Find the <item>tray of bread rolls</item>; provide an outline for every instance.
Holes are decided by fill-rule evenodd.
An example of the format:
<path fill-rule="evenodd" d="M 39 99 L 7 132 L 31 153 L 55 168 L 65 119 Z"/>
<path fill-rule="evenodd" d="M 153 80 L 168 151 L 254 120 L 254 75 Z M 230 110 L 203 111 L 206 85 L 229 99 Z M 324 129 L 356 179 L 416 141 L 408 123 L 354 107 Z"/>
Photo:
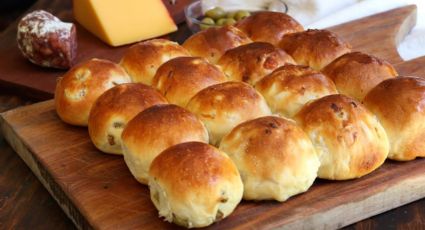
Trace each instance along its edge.
<path fill-rule="evenodd" d="M 425 129 L 425 87 L 423 58 L 405 62 L 397 54 L 396 45 L 415 24 L 416 6 L 407 6 L 324 30 L 306 29 L 285 13 L 261 12 L 244 19 L 231 26 L 213 27 L 194 34 L 181 44 L 163 39 L 145 40 L 127 48 L 118 63 L 103 59 L 91 59 L 78 63 L 61 76 L 56 86 L 55 99 L 20 108 L 1 114 L 0 125 L 5 138 L 40 180 L 79 229 L 151 229 L 184 227 L 189 228 L 243 228 L 326 229 L 339 228 L 421 198 L 425 197 Z"/>

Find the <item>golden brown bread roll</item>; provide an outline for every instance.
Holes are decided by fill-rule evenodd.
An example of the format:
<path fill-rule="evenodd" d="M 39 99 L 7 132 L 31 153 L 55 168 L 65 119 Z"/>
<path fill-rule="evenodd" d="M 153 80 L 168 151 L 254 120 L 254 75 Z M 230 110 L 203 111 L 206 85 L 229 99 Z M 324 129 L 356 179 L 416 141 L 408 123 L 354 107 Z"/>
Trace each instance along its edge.
<path fill-rule="evenodd" d="M 220 59 L 218 63 L 222 68 L 224 72 L 229 78 L 230 80 L 237 81 L 243 81 L 252 85 L 278 67 L 287 64 L 295 64 L 294 59 L 282 50 L 273 46 L 269 43 L 261 42 L 254 42 L 228 50 Z"/>
<path fill-rule="evenodd" d="M 204 125 L 198 120 L 196 116 L 185 109 L 175 105 L 170 104 L 166 105 L 155 105 L 146 109 L 134 117 L 126 126 L 122 134 L 122 142 L 124 159 L 132 174 L 140 183 L 147 184 L 148 180 L 148 172 L 150 165 L 154 158 L 167 148 L 173 145 L 185 142 L 193 141 L 208 142 L 208 133 Z"/>
<path fill-rule="evenodd" d="M 176 57 L 185 56 L 190 56 L 189 52 L 177 43 L 164 39 L 154 39 L 142 42 L 141 42 L 131 46 L 131 47 L 126 50 L 120 62 L 120 64 L 127 72 L 131 77 L 133 82 L 140 82 L 148 85 L 152 85 L 152 80 L 159 66 L 167 61 Z"/>
<path fill-rule="evenodd" d="M 224 82 L 228 79 L 219 68 L 212 64 L 208 63 L 205 59 L 197 57 L 178 57 L 163 64 L 158 70 L 153 80 L 153 86 L 157 88 L 168 100 L 171 103 L 184 107 L 195 94 L 208 86 Z"/>
<path fill-rule="evenodd" d="M 339 92 L 361 101 L 371 89 L 384 80 L 396 77 L 398 74 L 391 64 L 374 56 L 358 52 L 353 52 L 342 55 L 325 67 L 321 72 L 333 80 Z"/>
<path fill-rule="evenodd" d="M 274 199 L 280 201 L 284 201 L 294 195 L 307 191 L 316 178 L 320 163 L 312 143 L 306 133 L 292 121 L 282 118 L 274 116 L 267 116 L 248 121 L 238 125 L 228 134 L 223 138 L 220 144 L 220 150 L 228 154 L 238 168 L 241 175 L 244 186 L 244 194 L 243 198 L 247 200 L 265 200 Z"/>
<path fill-rule="evenodd" d="M 215 64 L 224 53 L 228 50 L 234 48 L 238 46 L 252 42 L 248 37 L 248 36 L 234 26 L 224 26 L 222 27 L 213 27 L 199 32 L 193 35 L 186 40 L 183 45 L 193 56 L 197 56 L 206 58 L 209 62 Z"/>
<path fill-rule="evenodd" d="M 364 99 L 365 106 L 375 113 L 386 131 L 390 142 L 390 147 L 389 158 L 402 161 L 412 160 L 418 157 L 425 157 L 425 80 L 417 77 L 398 77 L 383 81 L 370 91 Z"/>
<path fill-rule="evenodd" d="M 351 51 L 351 46 L 345 42 L 332 32 L 325 30 L 316 30 L 308 29 L 310 30 L 285 35 L 279 44 L 279 47 L 286 51 L 290 55 L 291 55 L 296 62 L 301 65 L 306 65 L 311 67 L 316 70 L 320 70 L 335 59 L 342 55 Z"/>
<path fill-rule="evenodd" d="M 211 144 L 219 146 L 218 145 L 222 137 L 229 132 L 237 125 L 241 122 L 263 116 L 270 115 L 271 113 L 264 99 L 254 88 L 247 84 L 242 82 L 226 82 L 219 84 L 210 86 L 197 93 L 189 102 L 186 108 L 197 115 L 200 120 L 204 123 L 208 130 Z"/>
<path fill-rule="evenodd" d="M 254 14 L 236 23 L 236 27 L 238 28 L 250 37 L 253 41 L 266 42 L 270 43 L 277 46 L 279 42 L 285 34 L 303 31 L 304 30 L 303 26 L 290 16 L 284 13 L 279 12 L 263 11 Z"/>
<path fill-rule="evenodd" d="M 255 87 L 264 97 L 270 107 L 272 112 L 290 118 L 294 116 L 308 101 L 320 98 L 327 95 L 338 93 L 334 83 L 328 78 L 319 72 L 314 70 L 306 66 L 290 65 L 286 65 L 277 69 L 272 73 L 266 76 L 256 83 Z"/>
<path fill-rule="evenodd" d="M 166 100 L 158 91 L 151 87 L 140 83 L 128 83 L 116 86 L 106 91 L 97 99 L 90 112 L 88 124 L 88 129 L 90 137 L 94 145 L 100 150 L 106 153 L 118 154 L 122 154 L 121 142 L 121 134 L 127 123 L 140 112 L 149 107 L 156 104 L 167 104 Z"/>
<path fill-rule="evenodd" d="M 375 116 L 360 103 L 344 95 L 338 94 L 323 97 L 307 104 L 301 110 L 295 117 L 298 123 L 310 137 L 317 152 L 321 163 L 318 173 L 319 178 L 337 180 L 341 180 L 357 178 L 365 175 L 376 169 L 383 164 L 388 154 L 389 148 L 389 143 L 385 131 Z"/>
<path fill-rule="evenodd" d="M 55 103 L 56 111 L 60 118 L 65 122 L 74 125 L 83 126 L 87 126 L 89 114 L 92 106 L 100 95 L 107 90 L 119 84 L 131 82 L 130 78 L 124 70 L 119 65 L 107 60 L 95 59 L 91 59 L 75 66 L 62 76 L 62 78 L 58 79 L 55 92 Z"/>
<path fill-rule="evenodd" d="M 198 142 L 187 142 L 170 147 L 161 153 L 153 162 L 150 168 L 149 175 L 149 184 L 151 199 L 158 210 L 160 216 L 165 217 L 165 220 L 188 228 L 197 227 L 205 227 L 226 217 L 232 212 L 241 200 L 243 192 L 243 185 L 237 168 L 228 156 L 214 147 L 204 143 Z"/>

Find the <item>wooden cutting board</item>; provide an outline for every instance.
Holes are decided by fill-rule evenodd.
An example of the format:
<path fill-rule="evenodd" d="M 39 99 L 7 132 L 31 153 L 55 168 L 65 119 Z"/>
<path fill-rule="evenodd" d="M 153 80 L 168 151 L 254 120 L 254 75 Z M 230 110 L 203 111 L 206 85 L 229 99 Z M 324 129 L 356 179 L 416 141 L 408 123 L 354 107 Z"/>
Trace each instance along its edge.
<path fill-rule="evenodd" d="M 138 183 L 133 179 L 121 157 L 103 154 L 92 145 L 85 128 L 73 127 L 61 122 L 54 111 L 53 100 L 24 107 L 1 114 L 0 119 L 0 126 L 5 138 L 36 175 L 71 219 L 80 229 L 133 229 L 137 228 L 150 229 L 173 229 L 177 226 L 162 221 L 150 200 L 147 187 Z M 294 197 L 283 203 L 271 201 L 265 202 L 242 202 L 231 216 L 211 226 L 212 229 L 236 228 L 267 229 L 273 228 L 292 229 L 331 229 L 345 226 L 371 216 L 416 200 L 425 197 L 425 159 L 418 159 L 413 161 L 404 163 L 388 161 L 376 171 L 360 179 L 338 182 L 321 180 L 317 180 L 308 192 Z M 416 8 L 412 5 L 331 28 L 352 43 L 355 49 L 372 53 L 390 60 L 402 74 L 425 74 L 425 58 L 420 58 L 404 63 L 396 52 L 395 44 L 410 30 L 415 22 Z"/>
<path fill-rule="evenodd" d="M 4 32 L 0 34 L 0 90 L 7 90 L 19 95 L 25 96 L 31 99 L 38 100 L 45 100 L 53 98 L 54 91 L 57 77 L 61 76 L 66 71 L 40 67 L 31 63 L 23 57 L 17 46 L 16 40 L 17 26 L 19 19 L 8 27 Z M 78 47 L 76 59 L 77 63 L 94 57 L 108 59 L 117 62 L 119 61 L 124 51 L 129 45 L 118 47 L 112 47 L 104 43 L 90 33 L 77 23 L 76 25 L 77 31 L 77 39 Z M 72 0 L 38 0 L 36 4 L 31 7 L 28 12 L 38 9 L 42 9 L 52 13 L 65 21 L 73 21 L 72 12 Z M 162 0 L 167 7 L 169 11 L 176 23 L 184 22 L 184 7 L 195 0 L 175 0 L 174 3 L 170 0 Z M 182 40 L 191 33 L 186 28 L 170 35 L 172 40 Z"/>

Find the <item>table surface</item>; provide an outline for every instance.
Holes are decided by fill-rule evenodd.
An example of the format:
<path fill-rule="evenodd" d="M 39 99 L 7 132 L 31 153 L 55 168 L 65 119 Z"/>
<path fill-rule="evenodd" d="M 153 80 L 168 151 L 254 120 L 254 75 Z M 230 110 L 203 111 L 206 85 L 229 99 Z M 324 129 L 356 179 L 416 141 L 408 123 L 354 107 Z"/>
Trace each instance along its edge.
<path fill-rule="evenodd" d="M 0 133 L 0 229 L 75 229 L 74 225 L 68 218 L 48 192 L 19 157 L 4 140 Z M 425 229 L 425 199 L 423 199 L 412 203 L 384 213 L 349 226 L 345 229 Z M 27 99 L 15 96 L 10 92 L 6 92 L 3 90 L 0 94 L 0 112 L 34 102 Z M 6 20 L 10 20 L 11 15 L 3 14 L 0 17 L 0 24 Z M 15 10 L 13 14 L 18 15 Z"/>

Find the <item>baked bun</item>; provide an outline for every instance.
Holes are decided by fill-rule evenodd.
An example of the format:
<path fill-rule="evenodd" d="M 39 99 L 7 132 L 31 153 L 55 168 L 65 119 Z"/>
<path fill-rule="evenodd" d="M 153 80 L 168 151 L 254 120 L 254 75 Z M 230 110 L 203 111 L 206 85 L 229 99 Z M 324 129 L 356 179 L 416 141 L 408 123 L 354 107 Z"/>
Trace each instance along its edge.
<path fill-rule="evenodd" d="M 149 175 L 149 184 L 151 199 L 158 210 L 160 216 L 165 217 L 166 220 L 188 228 L 197 227 L 205 227 L 228 216 L 236 207 L 241 200 L 243 192 L 243 185 L 237 168 L 228 156 L 214 147 L 204 143 L 198 142 L 187 142 L 170 147 L 161 153 L 153 162 L 150 168 Z"/>
<path fill-rule="evenodd" d="M 338 94 L 323 97 L 307 104 L 301 110 L 295 117 L 298 123 L 310 137 L 315 147 L 321 163 L 318 173 L 319 178 L 338 180 L 342 180 L 356 178 L 366 175 L 381 166 L 387 157 L 389 149 L 389 143 L 385 131 L 374 115 L 369 111 L 360 103 L 344 95 Z"/>
<path fill-rule="evenodd" d="M 184 109 L 175 105 L 170 104 L 166 105 L 155 105 L 146 109 L 140 113 L 129 122 L 122 133 L 122 142 L 124 159 L 132 174 L 140 183 L 147 184 L 148 180 L 148 172 L 150 165 L 154 158 L 167 148 L 173 145 L 185 142 L 193 141 L 208 142 L 208 133 L 203 124 L 199 121 L 195 115 Z"/>
<path fill-rule="evenodd" d="M 187 106 L 187 109 L 196 114 L 201 121 L 205 124 L 208 130 L 211 144 L 219 146 L 218 145 L 223 136 L 229 132 L 238 124 L 248 120 L 263 116 L 270 115 L 271 113 L 264 99 L 254 88 L 247 84 L 242 82 L 226 82 L 219 84 L 210 86 L 197 93 L 189 102 Z"/>
<path fill-rule="evenodd" d="M 133 82 L 140 82 L 148 85 L 152 85 L 152 80 L 157 70 L 161 65 L 167 61 L 176 57 L 185 56 L 190 56 L 189 52 L 177 43 L 164 39 L 154 39 L 135 44 L 128 48 L 121 59 L 120 64 L 127 72 L 131 77 Z"/>
<path fill-rule="evenodd" d="M 425 157 L 425 80 L 417 77 L 398 77 L 383 81 L 370 91 L 364 99 L 365 106 L 371 110 L 379 119 L 387 133 L 390 143 L 390 147 L 389 158 L 402 161 L 412 160 L 418 157 Z"/>
<path fill-rule="evenodd" d="M 384 80 L 396 77 L 398 74 L 391 64 L 374 56 L 358 52 L 351 52 L 343 55 L 332 62 L 323 69 L 321 72 L 333 80 L 339 92 L 361 101 L 371 89 Z"/>
<path fill-rule="evenodd" d="M 215 64 L 224 53 L 228 50 L 234 48 L 238 46 L 252 42 L 248 37 L 248 36 L 234 26 L 224 26 L 220 27 L 213 27 L 199 32 L 193 35 L 186 40 L 183 45 L 193 56 L 197 56 L 206 58 L 209 62 Z"/>
<path fill-rule="evenodd" d="M 237 81 L 243 81 L 253 85 L 259 80 L 280 66 L 287 64 L 295 64 L 294 59 L 282 50 L 268 43 L 262 42 L 255 42 L 244 45 L 228 50 L 220 59 L 218 63 L 230 80 Z"/>
<path fill-rule="evenodd" d="M 127 74 L 119 65 L 107 60 L 95 59 L 91 59 L 75 66 L 58 79 L 55 92 L 55 103 L 56 111 L 60 118 L 65 122 L 74 125 L 83 126 L 87 126 L 89 114 L 92 106 L 96 100 L 102 93 L 118 84 L 127 83 L 131 81 L 129 76 Z"/>
<path fill-rule="evenodd" d="M 287 65 L 279 68 L 259 81 L 254 87 L 263 95 L 272 111 L 274 113 L 290 118 L 294 116 L 308 101 L 320 98 L 332 94 L 338 94 L 334 83 L 328 78 L 319 72 L 312 69 L 306 66 Z"/>
<path fill-rule="evenodd" d="M 247 200 L 265 200 L 274 199 L 282 202 L 294 195 L 307 191 L 316 178 L 320 163 L 312 143 L 306 133 L 292 121 L 283 118 L 272 116 L 267 116 L 248 121 L 238 125 L 228 134 L 223 138 L 220 144 L 220 150 L 228 154 L 238 168 L 241 175 L 244 186 L 244 193 L 243 198 Z"/>
<path fill-rule="evenodd" d="M 254 14 L 236 23 L 236 27 L 238 28 L 250 37 L 253 41 L 266 42 L 277 45 L 284 35 L 296 32 L 300 32 L 304 30 L 303 26 L 290 16 L 284 13 L 279 12 L 263 11 Z"/>
<path fill-rule="evenodd" d="M 195 94 L 208 86 L 224 82 L 228 79 L 219 68 L 212 64 L 208 63 L 205 59 L 197 57 L 180 57 L 171 60 L 163 64 L 158 70 L 153 81 L 153 86 L 157 88 L 168 100 L 171 103 L 184 107 Z"/>
<path fill-rule="evenodd" d="M 100 150 L 106 153 L 117 154 L 122 154 L 121 142 L 121 134 L 127 123 L 140 112 L 147 108 L 156 104 L 167 104 L 166 100 L 158 91 L 151 87 L 140 83 L 128 83 L 116 86 L 103 93 L 96 101 L 91 110 L 88 123 L 88 129 L 90 137 L 94 145 Z"/>
<path fill-rule="evenodd" d="M 316 30 L 308 29 L 310 30 L 285 35 L 279 44 L 279 47 L 286 51 L 290 55 L 291 55 L 298 64 L 303 65 L 307 65 L 316 70 L 320 70 L 328 64 L 340 56 L 351 51 L 351 46 L 345 42 L 332 32 L 325 30 Z"/>

